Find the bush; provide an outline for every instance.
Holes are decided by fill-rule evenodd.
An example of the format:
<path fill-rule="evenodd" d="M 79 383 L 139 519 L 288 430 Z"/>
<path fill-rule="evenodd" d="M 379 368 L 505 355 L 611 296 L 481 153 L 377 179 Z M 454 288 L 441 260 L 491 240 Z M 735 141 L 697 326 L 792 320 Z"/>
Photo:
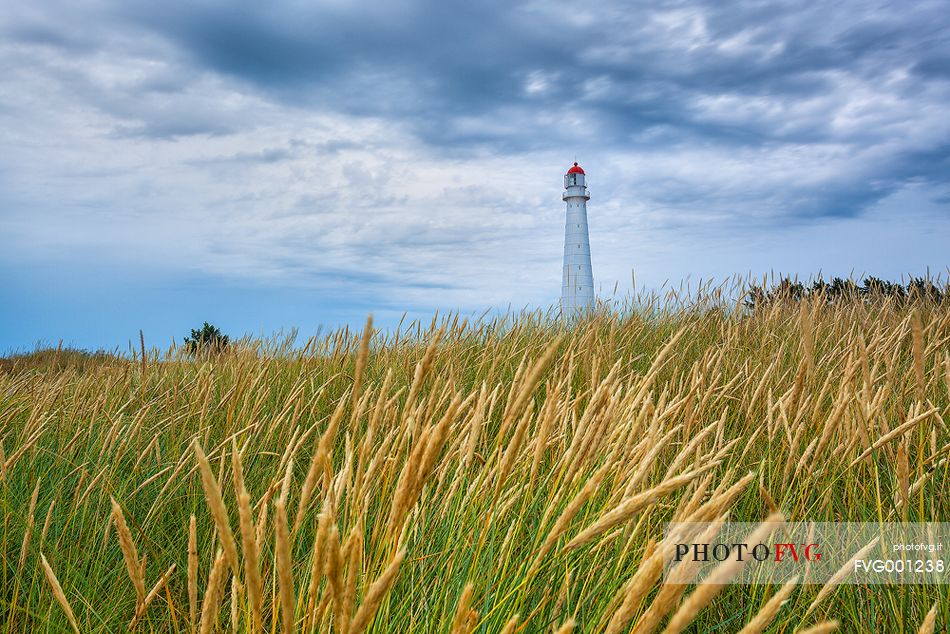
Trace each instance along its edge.
<path fill-rule="evenodd" d="M 191 329 L 191 336 L 186 336 L 184 340 L 186 350 L 191 353 L 205 352 L 218 353 L 225 351 L 228 347 L 230 343 L 228 335 L 223 334 L 220 329 L 205 321 L 200 329 Z"/>

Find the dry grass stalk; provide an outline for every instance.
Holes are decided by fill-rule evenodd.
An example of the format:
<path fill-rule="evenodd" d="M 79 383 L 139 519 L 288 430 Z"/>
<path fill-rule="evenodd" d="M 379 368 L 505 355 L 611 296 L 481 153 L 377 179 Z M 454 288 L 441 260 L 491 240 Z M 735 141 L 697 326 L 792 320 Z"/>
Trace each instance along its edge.
<path fill-rule="evenodd" d="M 235 574 L 239 574 L 237 551 L 236 545 L 231 528 L 226 507 L 224 503 L 218 481 L 212 472 L 207 458 L 196 438 L 193 445 L 200 471 L 201 479 L 207 502 L 217 529 L 217 533 L 229 565 Z"/>
<path fill-rule="evenodd" d="M 143 401 L 145 400 L 146 388 L 147 358 L 145 347 L 144 334 L 143 330 L 140 329 L 140 333 L 141 375 L 140 381 L 141 385 L 141 396 Z"/>
<path fill-rule="evenodd" d="M 330 629 L 329 625 L 326 621 L 325 617 L 332 603 L 332 593 L 328 592 L 324 592 L 311 620 L 313 624 L 318 624 L 325 629 Z"/>
<path fill-rule="evenodd" d="M 658 593 L 649 606 L 641 615 L 632 631 L 633 634 L 648 634 L 654 631 L 661 621 L 676 605 L 694 577 L 699 566 L 698 562 L 688 560 L 679 563 L 668 573 Z M 698 543 L 710 543 L 719 532 L 725 519 L 724 515 L 712 523 L 698 536 L 688 538 Z M 662 565 L 671 558 L 674 542 L 685 541 L 686 536 L 668 535 L 657 554 Z M 623 630 L 619 618 L 614 622 L 613 633 Z M 626 606 L 622 615 L 628 619 L 632 614 L 630 606 Z"/>
<path fill-rule="evenodd" d="M 469 634 L 472 630 L 477 619 L 477 613 L 471 607 L 474 589 L 472 584 L 469 581 L 464 587 L 458 603 L 451 627 L 451 634 Z"/>
<path fill-rule="evenodd" d="M 558 408 L 560 393 L 559 386 L 553 386 L 549 384 L 546 390 L 547 397 L 544 404 L 534 440 L 534 447 L 529 480 L 531 483 L 535 482 L 549 438 L 559 415 Z"/>
<path fill-rule="evenodd" d="M 672 476 L 679 468 L 697 449 L 700 445 L 712 432 L 717 431 L 720 426 L 727 416 L 728 412 L 728 407 L 723 412 L 719 421 L 709 424 L 692 438 L 689 442 L 677 455 L 667 469 L 664 479 Z M 660 449 L 665 447 L 661 444 Z"/>
<path fill-rule="evenodd" d="M 446 441 L 451 424 L 462 405 L 460 397 L 455 395 L 444 415 L 436 425 L 422 430 L 409 456 L 404 464 L 398 480 L 389 513 L 385 535 L 391 540 L 396 539 L 401 532 L 407 515 L 417 502 L 422 488 L 433 469 Z"/>
<path fill-rule="evenodd" d="M 353 382 L 353 388 L 351 394 L 352 401 L 351 405 L 353 414 L 353 420 L 355 421 L 357 410 L 356 406 L 360 398 L 364 374 L 369 352 L 369 347 L 373 334 L 373 316 L 369 314 L 363 331 L 357 356 Z"/>
<path fill-rule="evenodd" d="M 820 456 L 831 440 L 834 433 L 838 430 L 841 419 L 850 401 L 851 395 L 848 390 L 848 386 L 846 384 L 840 392 L 831 413 L 824 425 L 821 436 L 815 451 L 815 456 Z"/>
<path fill-rule="evenodd" d="M 32 448 L 42 435 L 45 430 L 46 423 L 44 421 L 29 437 L 26 442 L 12 453 L 9 458 L 4 461 L 2 472 L 5 481 L 8 473 L 19 459 L 21 457 Z"/>
<path fill-rule="evenodd" d="M 912 315 L 911 321 L 913 362 L 916 382 L 916 392 L 918 400 L 922 402 L 925 400 L 926 388 L 926 380 L 923 337 L 923 328 L 919 311 L 915 310 Z"/>
<path fill-rule="evenodd" d="M 849 464 L 851 468 L 869 456 L 877 449 L 894 439 L 898 437 L 918 423 L 923 420 L 938 412 L 938 408 L 931 408 L 922 413 L 910 417 L 905 422 L 881 436 L 854 460 Z"/>
<path fill-rule="evenodd" d="M 431 474 L 435 467 L 440 454 L 446 442 L 451 426 L 460 410 L 467 404 L 468 399 L 464 403 L 461 396 L 455 395 L 439 422 L 431 430 L 424 451 L 421 456 L 419 465 L 415 472 L 414 488 L 417 492 Z"/>
<path fill-rule="evenodd" d="M 486 413 L 488 397 L 487 394 L 487 385 L 484 380 L 481 385 L 479 394 L 465 446 L 463 462 L 466 465 L 471 465 L 474 457 Z"/>
<path fill-rule="evenodd" d="M 136 610 L 132 620 L 129 625 L 129 630 L 134 630 L 136 625 L 143 615 L 148 607 L 162 589 L 166 586 L 168 579 L 174 572 L 176 568 L 176 564 L 172 563 L 168 570 L 164 573 L 148 593 L 140 606 Z"/>
<path fill-rule="evenodd" d="M 136 602 L 137 610 L 141 610 L 146 596 L 144 581 L 144 570 L 139 558 L 133 538 L 125 520 L 122 510 L 114 498 L 110 498 L 112 506 L 112 516 L 125 562 L 127 571 L 136 593 Z"/>
<path fill-rule="evenodd" d="M 534 397 L 534 392 L 540 381 L 542 375 L 561 343 L 561 337 L 557 337 L 549 344 L 544 352 L 528 372 L 519 386 L 516 396 L 508 401 L 508 406 L 503 417 L 503 428 L 515 420 L 521 413 L 526 404 Z"/>
<path fill-rule="evenodd" d="M 800 577 L 796 576 L 781 587 L 746 625 L 740 630 L 739 634 L 759 634 L 765 630 L 774 619 L 780 609 L 794 590 Z"/>
<path fill-rule="evenodd" d="M 357 518 L 348 538 L 345 550 L 348 555 L 347 571 L 344 582 L 345 587 L 343 605 L 343 612 L 348 620 L 353 613 L 356 597 L 356 588 L 359 581 L 363 556 L 363 533 L 362 518 Z M 349 620 L 345 625 L 348 632 L 349 626 Z"/>
<path fill-rule="evenodd" d="M 593 524 L 585 529 L 570 541 L 565 548 L 569 550 L 578 548 L 588 543 L 604 532 L 628 520 L 637 512 L 655 502 L 660 498 L 682 487 L 716 467 L 719 463 L 710 463 L 699 468 L 668 479 L 656 486 L 646 491 L 628 498 L 619 503 L 615 508 L 605 514 Z"/>
<path fill-rule="evenodd" d="M 506 622 L 501 631 L 500 634 L 514 634 L 517 630 L 520 620 L 520 616 L 516 614 L 513 616 Z"/>
<path fill-rule="evenodd" d="M 301 491 L 297 512 L 295 518 L 293 533 L 296 534 L 303 522 L 313 494 L 316 489 L 321 477 L 325 476 L 329 470 L 331 461 L 332 449 L 340 423 L 344 413 L 345 399 L 340 399 L 331 417 L 327 427 L 321 437 L 308 469 Z"/>
<path fill-rule="evenodd" d="M 103 467 L 93 479 L 88 484 L 83 493 L 74 504 L 75 508 L 80 508 L 91 494 L 93 490 L 97 490 L 96 487 L 104 476 L 108 468 L 109 467 Z"/>
<path fill-rule="evenodd" d="M 444 332 L 444 327 L 435 332 L 427 348 L 422 360 L 416 364 L 415 370 L 412 383 L 404 405 L 404 411 L 409 412 L 414 407 L 418 393 L 424 379 L 433 363 L 438 344 Z M 414 435 L 417 430 L 413 429 Z"/>
<path fill-rule="evenodd" d="M 345 594 L 344 585 L 342 547 L 340 541 L 339 530 L 334 520 L 328 529 L 326 547 L 327 551 L 326 562 L 326 572 L 333 599 L 335 621 L 338 625 L 347 621 L 347 617 L 343 615 Z"/>
<path fill-rule="evenodd" d="M 377 398 L 371 412 L 364 437 L 360 445 L 356 471 L 354 479 L 356 487 L 355 494 L 358 498 L 368 480 L 364 478 L 366 471 L 367 454 L 374 449 L 377 432 L 381 418 L 386 407 L 386 398 L 390 390 L 393 374 L 392 369 L 388 368 L 382 385 L 377 392 Z"/>
<path fill-rule="evenodd" d="M 523 442 L 528 430 L 531 421 L 533 417 L 533 409 L 529 406 L 521 417 L 509 442 L 506 449 L 502 455 L 499 464 L 496 476 L 496 497 L 510 474 L 517 458 L 519 457 Z"/>
<path fill-rule="evenodd" d="M 676 634 L 684 630 L 700 611 L 710 603 L 723 589 L 726 583 L 738 574 L 744 567 L 748 560 L 740 561 L 737 559 L 725 561 L 718 565 L 683 602 L 671 618 L 664 631 L 665 634 Z M 771 533 L 778 529 L 784 522 L 784 518 L 780 512 L 771 515 L 755 529 L 751 533 L 746 539 L 746 543 L 754 544 L 765 541 Z"/>
<path fill-rule="evenodd" d="M 646 452 L 636 460 L 637 468 L 630 477 L 623 492 L 624 497 L 632 496 L 635 492 L 648 477 L 656 459 L 676 434 L 681 433 L 682 425 L 676 425 L 660 437 L 660 426 L 652 426 L 641 443 L 647 447 Z"/>
<path fill-rule="evenodd" d="M 807 375 L 809 378 L 814 377 L 816 371 L 815 364 L 815 349 L 814 326 L 808 301 L 802 301 L 800 304 L 800 320 L 802 336 L 802 348 L 807 370 Z"/>
<path fill-rule="evenodd" d="M 901 509 L 904 521 L 906 521 L 909 509 L 910 493 L 910 470 L 906 438 L 898 447 L 896 472 L 897 478 L 897 491 L 895 497 L 896 504 Z"/>
<path fill-rule="evenodd" d="M 555 522 L 538 552 L 535 561 L 535 565 L 547 554 L 554 545 L 559 537 L 567 531 L 570 523 L 581 509 L 600 486 L 606 474 L 611 467 L 611 463 L 607 463 L 598 469 L 587 481 L 584 486 L 565 508 Z"/>
<path fill-rule="evenodd" d="M 562 583 L 555 603 L 551 613 L 556 616 L 561 614 L 564 605 L 568 597 L 570 590 L 573 577 L 573 571 L 567 570 Z"/>
<path fill-rule="evenodd" d="M 828 621 L 825 621 L 803 630 L 798 630 L 795 634 L 829 634 L 835 631 L 840 627 L 840 623 L 836 620 L 832 620 Z"/>
<path fill-rule="evenodd" d="M 556 630 L 555 634 L 571 634 L 575 630 L 576 626 L 576 620 L 573 618 L 571 618 L 566 621 Z"/>
<path fill-rule="evenodd" d="M 332 520 L 328 509 L 324 509 L 319 515 L 318 528 L 311 554 L 311 565 L 310 578 L 307 591 L 307 606 L 304 630 L 307 630 L 314 613 L 319 590 L 319 585 L 325 569 L 325 558 L 326 544 L 329 533 L 329 527 Z"/>
<path fill-rule="evenodd" d="M 878 543 L 880 537 L 875 537 L 873 540 L 863 547 L 836 572 L 824 585 L 806 611 L 806 616 L 812 612 L 821 602 L 825 598 L 853 572 L 855 561 L 864 558 Z"/>
<path fill-rule="evenodd" d="M 299 426 L 295 425 L 294 430 L 285 448 L 278 465 L 277 471 L 280 472 L 286 467 L 288 461 L 292 460 L 298 447 L 298 438 L 300 437 L 301 431 Z M 223 474 L 223 469 L 221 471 Z"/>
<path fill-rule="evenodd" d="M 157 480 L 164 475 L 174 468 L 170 466 L 159 471 L 148 478 L 141 483 L 133 492 L 129 497 L 130 499 L 153 482 Z"/>
<path fill-rule="evenodd" d="M 610 604 L 617 606 L 610 618 L 604 631 L 608 634 L 616 634 L 624 631 L 640 608 L 644 599 L 661 575 L 663 570 L 665 553 L 660 551 L 655 542 L 651 540 L 643 555 L 639 566 L 634 574 L 617 593 Z"/>
<path fill-rule="evenodd" d="M 303 522 L 313 494 L 328 462 L 328 456 L 321 442 L 313 456 L 306 476 L 301 491 L 292 534 L 296 535 L 300 528 Z"/>
<path fill-rule="evenodd" d="M 339 500 L 343 500 L 346 492 L 351 483 L 351 478 L 354 454 L 352 448 L 352 441 L 351 434 L 347 432 L 344 444 L 344 452 L 345 456 L 344 463 L 341 469 L 335 476 L 333 480 L 331 489 L 332 493 L 332 499 Z"/>
<path fill-rule="evenodd" d="M 41 552 L 41 564 L 48 582 L 51 586 L 54 597 L 64 611 L 73 630 L 77 634 L 80 632 L 75 615 L 56 576 L 45 557 Z"/>
<path fill-rule="evenodd" d="M 189 523 L 188 564 L 187 577 L 189 608 L 189 622 L 193 629 L 197 629 L 198 577 L 198 559 L 197 540 L 196 517 L 192 513 Z"/>
<path fill-rule="evenodd" d="M 292 484 L 293 469 L 294 463 L 293 456 L 287 460 L 284 470 L 284 476 L 280 482 L 280 488 L 279 499 L 284 503 L 286 511 L 287 500 L 289 499 L 290 488 Z"/>
<path fill-rule="evenodd" d="M 364 598 L 351 623 L 350 634 L 360 634 L 371 624 L 384 598 L 392 586 L 398 573 L 406 554 L 406 550 L 400 550 L 380 576 L 372 583 L 366 592 Z"/>
<path fill-rule="evenodd" d="M 250 496 L 247 491 L 244 482 L 242 460 L 235 441 L 232 438 L 232 466 L 234 477 L 235 488 L 237 496 L 244 565 L 244 575 L 251 611 L 252 631 L 258 632 L 263 630 L 263 594 L 259 558 L 259 551 Z"/>
<path fill-rule="evenodd" d="M 225 585 L 225 579 L 228 569 L 226 556 L 223 551 L 219 549 L 211 569 L 206 587 L 201 613 L 200 634 L 208 634 L 214 631 Z"/>
<path fill-rule="evenodd" d="M 760 484 L 759 487 L 759 493 L 763 500 L 766 504 L 769 509 L 769 513 L 774 513 L 780 510 L 779 506 L 772 496 L 764 486 Z"/>
<path fill-rule="evenodd" d="M 243 590 L 237 576 L 231 577 L 230 602 L 230 617 L 232 633 L 237 634 L 240 624 L 240 605 L 243 599 Z"/>
<path fill-rule="evenodd" d="M 265 539 L 265 535 L 267 528 L 267 521 L 269 504 L 269 500 L 271 492 L 268 490 L 260 501 L 259 506 L 258 516 L 255 529 L 255 536 L 258 547 L 260 550 L 260 545 L 264 543 Z"/>
<path fill-rule="evenodd" d="M 294 630 L 294 583 L 292 569 L 292 560 L 288 522 L 285 505 L 286 496 L 282 494 L 274 504 L 275 518 L 275 547 L 276 551 L 279 587 L 279 595 L 282 625 L 282 632 L 292 634 Z M 340 630 L 345 632 L 345 628 Z"/>
<path fill-rule="evenodd" d="M 918 631 L 918 634 L 933 634 L 935 629 L 936 616 L 938 605 L 936 602 L 926 615 Z"/>
<path fill-rule="evenodd" d="M 17 571 L 22 572 L 26 559 L 35 522 L 35 511 L 42 478 L 38 478 L 32 493 L 27 513 L 27 525 L 21 546 L 20 554 Z M 40 547 L 42 550 L 42 543 Z"/>
<path fill-rule="evenodd" d="M 51 523 L 52 516 L 54 508 L 55 508 L 56 500 L 52 500 L 48 509 L 41 531 L 39 545 L 39 549 L 42 550 L 44 546 L 45 542 Z"/>

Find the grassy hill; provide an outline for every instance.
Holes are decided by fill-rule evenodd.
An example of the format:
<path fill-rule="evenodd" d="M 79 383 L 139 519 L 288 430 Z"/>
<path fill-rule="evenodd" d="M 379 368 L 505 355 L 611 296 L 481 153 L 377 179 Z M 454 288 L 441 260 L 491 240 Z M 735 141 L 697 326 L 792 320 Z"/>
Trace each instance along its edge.
<path fill-rule="evenodd" d="M 146 359 L 23 357 L 0 367 L 0 501 L 3 511 L 0 631 L 13 632 L 217 631 L 450 632 L 605 632 L 669 630 L 736 632 L 762 612 L 763 631 L 792 633 L 835 619 L 842 631 L 915 632 L 935 604 L 938 624 L 947 620 L 947 586 L 787 587 L 788 602 L 767 604 L 777 587 L 727 586 L 714 597 L 695 585 L 660 584 L 664 524 L 674 518 L 758 522 L 778 511 L 787 521 L 923 521 L 949 518 L 950 300 L 895 302 L 885 298 L 829 302 L 810 296 L 736 312 L 704 302 L 662 312 L 654 307 L 600 312 L 570 328 L 530 313 L 476 324 L 454 318 L 393 333 L 339 331 L 296 348 L 279 342 L 238 342 L 222 353 L 150 352 Z"/>

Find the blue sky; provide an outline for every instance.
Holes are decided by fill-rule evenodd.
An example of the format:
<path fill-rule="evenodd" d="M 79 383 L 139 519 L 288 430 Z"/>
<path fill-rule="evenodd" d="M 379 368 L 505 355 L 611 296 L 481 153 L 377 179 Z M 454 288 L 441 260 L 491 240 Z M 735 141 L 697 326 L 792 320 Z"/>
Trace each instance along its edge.
<path fill-rule="evenodd" d="M 563 235 L 562 174 L 576 157 L 588 173 L 590 227 L 595 281 L 605 295 L 629 291 L 634 270 L 638 286 L 739 274 L 863 275 L 947 274 L 950 237 L 950 2 L 682 1 L 577 3 L 328 0 L 324 2 L 9 2 L 0 7 L 0 352 L 29 348 L 38 341 L 94 347 L 124 346 L 143 328 L 149 343 L 165 345 L 205 319 L 233 334 L 266 334 L 295 326 L 304 334 L 343 323 L 360 324 L 371 311 L 383 325 L 393 325 L 404 311 L 419 316 L 452 309 L 475 314 L 492 307 L 547 306 L 557 300 Z"/>

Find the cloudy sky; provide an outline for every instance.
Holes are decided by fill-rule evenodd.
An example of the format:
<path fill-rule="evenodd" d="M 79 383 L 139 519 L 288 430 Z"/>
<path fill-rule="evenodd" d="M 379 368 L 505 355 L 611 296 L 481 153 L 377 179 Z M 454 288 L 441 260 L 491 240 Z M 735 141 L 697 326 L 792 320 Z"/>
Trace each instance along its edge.
<path fill-rule="evenodd" d="M 0 352 L 29 348 L 38 341 L 86 346 L 124 346 L 143 329 L 150 343 L 165 345 L 205 319 L 233 334 L 266 334 L 294 326 L 307 334 L 342 323 L 360 324 L 371 311 L 383 325 L 436 310 L 547 306 L 558 299 L 563 232 L 562 174 L 575 158 L 588 172 L 589 214 L 595 281 L 604 296 L 629 292 L 634 271 L 637 287 L 737 274 L 862 275 L 948 274 L 950 235 L 950 0 L 907 2 L 761 0 L 739 3 L 697 0 L 599 3 L 446 1 L 65 2 L 42 1 L 0 5 Z"/>

